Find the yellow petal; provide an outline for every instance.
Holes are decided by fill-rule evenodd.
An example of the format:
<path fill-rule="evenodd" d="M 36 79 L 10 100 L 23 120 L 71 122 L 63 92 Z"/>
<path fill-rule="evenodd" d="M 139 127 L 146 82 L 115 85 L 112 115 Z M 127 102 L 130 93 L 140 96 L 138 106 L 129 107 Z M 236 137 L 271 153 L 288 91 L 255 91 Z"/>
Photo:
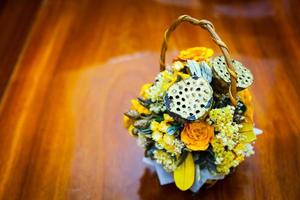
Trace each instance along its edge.
<path fill-rule="evenodd" d="M 180 166 L 178 166 L 174 172 L 174 177 L 175 183 L 178 188 L 183 191 L 187 190 L 192 186 L 194 182 L 195 172 L 195 167 L 192 154 L 189 152 L 186 159 L 185 160 Z"/>
<path fill-rule="evenodd" d="M 184 68 L 184 64 L 182 62 L 178 61 L 177 61 L 173 63 L 173 69 L 177 71 L 179 71 Z"/>
<path fill-rule="evenodd" d="M 174 141 L 174 136 L 172 136 L 167 134 L 166 133 L 163 137 L 164 142 L 168 145 L 173 145 Z"/>
<path fill-rule="evenodd" d="M 152 134 L 152 139 L 157 142 L 161 140 L 163 137 L 163 133 L 162 133 L 158 131 L 154 131 Z"/>
<path fill-rule="evenodd" d="M 239 129 L 239 132 L 245 136 L 244 142 L 248 143 L 252 142 L 256 140 L 256 136 L 254 132 L 254 128 L 252 123 L 243 123 L 243 125 L 242 123 L 243 127 Z"/>
<path fill-rule="evenodd" d="M 186 146 L 190 149 L 194 151 L 204 151 L 209 147 L 209 143 L 200 144 L 196 143 L 198 144 L 187 144 Z"/>
<path fill-rule="evenodd" d="M 152 85 L 152 83 L 147 83 L 143 85 L 140 92 L 140 96 L 141 96 L 146 99 L 150 97 L 149 96 L 147 92 L 147 91 Z"/>
<path fill-rule="evenodd" d="M 163 122 L 160 122 L 159 127 L 159 131 L 164 132 L 162 133 L 166 133 L 166 132 L 169 127 L 169 126 L 165 121 L 161 121 Z"/>
<path fill-rule="evenodd" d="M 181 78 L 185 80 L 186 79 L 191 77 L 189 76 L 191 75 L 187 74 L 181 72 L 177 72 L 177 75 L 181 76 Z"/>
<path fill-rule="evenodd" d="M 173 122 L 174 120 L 169 114 L 165 113 L 164 115 L 163 113 L 164 121 L 167 122 Z"/>
<path fill-rule="evenodd" d="M 132 107 L 131 105 L 131 109 L 136 110 L 138 113 L 143 114 L 151 114 L 151 111 L 142 105 L 140 103 L 137 99 L 132 99 L 131 101 Z"/>
<path fill-rule="evenodd" d="M 150 127 L 153 132 L 157 131 L 159 128 L 159 122 L 155 121 L 153 121 L 152 120 L 151 125 Z"/>
<path fill-rule="evenodd" d="M 128 117 L 129 116 L 124 115 L 123 117 L 123 121 L 124 127 L 128 129 L 130 126 L 131 125 L 133 124 L 133 120 Z"/>
<path fill-rule="evenodd" d="M 132 130 L 133 132 L 134 126 L 132 125 L 130 125 L 128 129 L 128 131 L 129 135 L 133 136 Z"/>
<path fill-rule="evenodd" d="M 245 89 L 243 90 L 239 92 L 238 91 L 238 95 L 240 99 L 245 105 L 247 107 L 246 111 L 244 115 L 245 115 L 245 121 L 251 123 L 253 123 L 254 107 L 252 100 L 252 96 L 250 91 L 249 89 Z"/>

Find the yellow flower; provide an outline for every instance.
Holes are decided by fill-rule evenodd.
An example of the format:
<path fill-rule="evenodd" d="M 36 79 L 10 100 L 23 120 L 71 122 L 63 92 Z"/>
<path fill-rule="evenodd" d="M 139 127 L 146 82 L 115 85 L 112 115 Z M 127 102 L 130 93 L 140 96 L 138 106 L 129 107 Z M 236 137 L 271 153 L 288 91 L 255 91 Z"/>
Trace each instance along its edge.
<path fill-rule="evenodd" d="M 184 61 L 192 59 L 192 60 L 199 61 L 203 61 L 209 59 L 213 54 L 214 53 L 212 49 L 204 47 L 194 47 L 184 50 L 180 51 L 180 53 L 175 60 L 182 60 Z"/>
<path fill-rule="evenodd" d="M 163 133 L 162 133 L 158 131 L 154 131 L 153 133 L 152 131 L 152 139 L 157 142 L 161 140 L 162 140 L 163 136 Z"/>
<path fill-rule="evenodd" d="M 168 122 L 171 122 L 175 120 L 170 116 L 167 114 L 162 115 L 164 116 L 164 121 L 161 121 L 160 123 L 156 121 L 155 120 L 151 122 L 151 126 L 150 127 L 153 132 L 155 131 L 159 131 L 165 133 L 166 133 L 166 132 L 170 125 L 169 126 Z"/>
<path fill-rule="evenodd" d="M 224 174 L 224 175 L 229 173 L 230 172 L 230 168 L 234 166 L 235 162 L 234 163 L 235 159 L 235 156 L 233 152 L 229 151 L 224 151 L 223 154 L 223 159 L 221 164 L 219 165 L 217 165 L 217 171 L 222 174 Z"/>
<path fill-rule="evenodd" d="M 190 123 L 186 124 L 181 134 L 181 138 L 182 142 L 184 142 L 189 149 L 196 151 L 202 150 L 206 150 L 208 148 L 209 144 L 213 138 L 214 134 L 214 128 L 206 123 L 204 122 L 192 122 L 194 123 Z"/>
<path fill-rule="evenodd" d="M 214 137 L 211 142 L 211 144 L 213 148 L 213 150 L 216 155 L 218 154 L 222 154 L 224 151 L 225 150 L 223 144 L 221 140 L 215 137 Z"/>
<path fill-rule="evenodd" d="M 132 132 L 134 128 L 133 124 L 132 126 L 131 124 L 128 129 L 129 134 L 132 136 L 134 136 Z"/>
<path fill-rule="evenodd" d="M 243 153 L 245 149 L 245 145 L 242 143 L 240 143 L 236 145 L 233 150 L 237 155 L 239 155 L 243 154 Z"/>
<path fill-rule="evenodd" d="M 241 154 L 239 155 L 234 159 L 239 163 L 242 163 L 240 162 L 244 161 L 245 157 Z"/>
<path fill-rule="evenodd" d="M 177 79 L 177 76 L 179 76 L 184 80 L 191 77 L 189 76 L 191 75 L 180 72 L 175 72 L 174 75 Z"/>
<path fill-rule="evenodd" d="M 173 136 L 166 134 L 163 136 L 163 139 L 166 145 L 167 144 L 168 146 L 172 146 L 174 142 L 174 136 Z"/>
<path fill-rule="evenodd" d="M 245 105 L 247 108 L 246 112 L 245 113 L 245 121 L 251 123 L 253 123 L 254 107 L 252 101 L 252 96 L 250 91 L 248 90 L 250 89 L 245 89 L 243 90 L 239 92 L 238 91 L 238 95 L 240 99 Z"/>
<path fill-rule="evenodd" d="M 183 63 L 179 61 L 175 61 L 172 66 L 172 67 L 175 71 L 179 71 L 183 69 L 184 68 L 184 64 Z"/>
<path fill-rule="evenodd" d="M 156 83 L 154 84 L 146 90 L 147 96 L 145 97 L 149 97 L 153 101 L 161 100 L 165 93 L 169 88 L 171 86 L 177 81 L 178 76 L 179 76 L 183 79 L 186 79 L 190 77 L 190 76 L 191 75 L 180 72 L 176 71 L 176 70 L 173 72 L 166 70 L 162 71 L 164 72 L 160 72 L 156 79 Z"/>
<path fill-rule="evenodd" d="M 160 123 L 156 121 L 152 121 L 150 127 L 153 132 L 160 130 L 159 129 L 159 127 Z"/>
<path fill-rule="evenodd" d="M 140 92 L 140 96 L 144 98 L 144 99 L 148 99 L 149 97 L 149 95 L 147 91 L 148 91 L 148 90 L 152 85 L 152 83 L 147 83 L 143 85 Z"/>
<path fill-rule="evenodd" d="M 162 121 L 159 125 L 159 131 L 164 132 L 162 133 L 166 133 L 166 132 L 169 127 L 169 125 L 164 121 Z"/>
<path fill-rule="evenodd" d="M 135 110 L 139 113 L 148 115 L 151 114 L 151 111 L 142 105 L 140 103 L 137 99 L 132 99 L 131 101 L 132 105 L 131 109 Z"/>
<path fill-rule="evenodd" d="M 125 115 L 123 117 L 123 123 L 125 128 L 127 129 L 133 124 L 134 120 Z"/>
<path fill-rule="evenodd" d="M 163 139 L 158 142 L 163 148 L 167 150 L 167 152 L 171 153 L 177 156 L 181 153 L 180 152 L 181 149 L 180 148 L 178 153 L 178 149 L 175 149 L 179 147 L 176 144 L 175 137 L 167 134 L 164 134 L 163 137 Z"/>
<path fill-rule="evenodd" d="M 191 75 L 187 74 L 181 72 L 175 71 L 172 73 L 169 72 L 165 70 L 165 71 L 162 72 L 162 76 L 165 81 L 163 82 L 162 91 L 167 91 L 171 85 L 172 86 L 177 80 L 178 75 L 179 76 L 183 79 L 185 80 L 186 79 L 190 77 L 190 76 Z"/>
<path fill-rule="evenodd" d="M 175 75 L 168 72 L 169 71 L 164 71 L 163 73 L 162 71 L 162 76 L 164 80 L 162 87 L 162 90 L 163 92 L 168 90 L 168 88 L 176 82 L 177 78 L 177 76 L 173 76 Z"/>
<path fill-rule="evenodd" d="M 174 120 L 170 115 L 165 113 L 163 116 L 164 117 L 164 121 L 168 123 L 169 122 L 173 122 Z"/>
<path fill-rule="evenodd" d="M 167 172 L 171 172 L 175 170 L 177 166 L 174 158 L 168 153 L 162 150 L 155 150 L 153 153 L 154 158 L 158 164 L 164 165 L 163 166 L 164 168 Z"/>
<path fill-rule="evenodd" d="M 243 137 L 241 140 L 241 141 L 246 143 L 250 143 L 256 140 L 256 136 L 254 132 L 254 130 L 253 123 L 246 123 L 248 122 L 240 124 L 243 126 L 239 129 L 239 133 L 244 136 Z"/>

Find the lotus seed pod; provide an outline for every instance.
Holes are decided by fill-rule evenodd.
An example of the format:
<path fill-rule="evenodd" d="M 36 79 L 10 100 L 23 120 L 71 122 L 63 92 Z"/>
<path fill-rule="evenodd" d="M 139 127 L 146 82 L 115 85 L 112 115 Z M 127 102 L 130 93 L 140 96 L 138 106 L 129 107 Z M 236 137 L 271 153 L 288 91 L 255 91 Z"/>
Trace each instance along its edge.
<path fill-rule="evenodd" d="M 170 113 L 180 117 L 185 120 L 194 121 L 201 118 L 206 115 L 211 106 L 212 102 L 213 91 L 210 85 L 207 80 L 201 77 L 193 77 L 178 82 L 171 86 L 168 90 L 164 98 L 164 102 L 167 108 Z"/>
<path fill-rule="evenodd" d="M 220 87 L 224 89 L 228 89 L 229 86 L 231 81 L 229 71 L 228 73 L 226 62 L 224 56 L 218 56 L 213 59 L 212 64 L 214 78 L 218 80 L 214 82 Z M 233 67 L 237 75 L 237 86 L 238 90 L 242 90 L 250 86 L 253 82 L 253 76 L 250 70 L 243 66 L 243 64 L 236 60 L 232 60 Z"/>

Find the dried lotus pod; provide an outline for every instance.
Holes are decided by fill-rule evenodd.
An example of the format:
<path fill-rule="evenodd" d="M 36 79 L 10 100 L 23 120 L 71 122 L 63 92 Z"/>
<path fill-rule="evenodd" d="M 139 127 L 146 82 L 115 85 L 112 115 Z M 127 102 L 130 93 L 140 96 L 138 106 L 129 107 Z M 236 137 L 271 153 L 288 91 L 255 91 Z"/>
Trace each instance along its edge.
<path fill-rule="evenodd" d="M 207 80 L 201 77 L 193 77 L 178 82 L 171 86 L 168 90 L 164 98 L 164 101 L 168 111 L 172 114 L 186 120 L 193 121 L 201 118 L 206 115 L 212 104 L 212 99 L 213 91 L 210 85 Z"/>
<path fill-rule="evenodd" d="M 216 80 L 214 82 L 215 86 L 219 89 L 227 91 L 231 81 L 229 71 L 228 73 L 226 62 L 224 56 L 217 56 L 219 57 L 215 57 L 212 61 L 213 75 Z M 243 64 L 236 60 L 232 60 L 233 67 L 237 75 L 237 88 L 238 90 L 242 90 L 250 86 L 253 82 L 253 76 L 250 70 L 243 66 Z"/>

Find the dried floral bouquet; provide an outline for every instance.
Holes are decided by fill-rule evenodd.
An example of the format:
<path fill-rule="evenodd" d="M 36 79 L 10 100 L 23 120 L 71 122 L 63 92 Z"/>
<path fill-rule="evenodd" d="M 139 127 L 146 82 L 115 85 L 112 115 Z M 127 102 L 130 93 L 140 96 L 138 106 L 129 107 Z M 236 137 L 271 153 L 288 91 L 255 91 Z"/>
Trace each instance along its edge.
<path fill-rule="evenodd" d="M 230 59 L 226 46 L 215 32 L 211 23 L 205 20 L 198 20 L 186 15 L 179 17 L 166 32 L 161 55 L 161 71 L 156 77 L 154 83 L 148 83 L 142 86 L 139 98 L 130 100 L 132 105 L 129 111 L 124 114 L 124 124 L 131 135 L 136 137 L 139 145 L 145 149 L 145 160 L 156 168 L 161 184 L 166 184 L 174 182 L 179 189 L 197 192 L 204 185 L 212 184 L 217 180 L 222 179 L 227 175 L 247 157 L 254 154 L 253 143 L 256 139 L 256 134 L 260 131 L 255 131 L 253 119 L 253 109 L 251 93 L 248 88 L 253 82 L 253 75 L 243 64 L 236 60 Z M 213 39 L 220 47 L 224 56 L 213 57 L 213 50 L 205 47 L 195 47 L 181 51 L 170 66 L 164 67 L 168 36 L 180 23 L 185 21 L 200 26 L 209 31 Z"/>

